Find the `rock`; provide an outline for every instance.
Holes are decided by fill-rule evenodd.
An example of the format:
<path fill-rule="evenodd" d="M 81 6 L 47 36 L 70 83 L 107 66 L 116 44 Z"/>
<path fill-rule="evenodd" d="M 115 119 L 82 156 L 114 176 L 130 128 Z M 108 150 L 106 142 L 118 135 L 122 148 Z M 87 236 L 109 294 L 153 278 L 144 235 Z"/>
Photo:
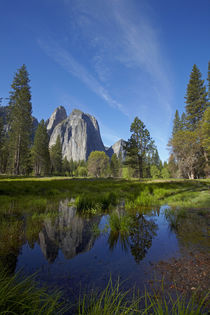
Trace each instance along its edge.
<path fill-rule="evenodd" d="M 119 159 L 120 155 L 121 155 L 122 161 L 124 161 L 126 156 L 126 152 L 124 147 L 126 143 L 126 141 L 122 139 L 119 140 L 109 148 L 108 149 L 106 152 L 109 157 L 110 157 L 115 153 Z"/>
<path fill-rule="evenodd" d="M 58 136 L 60 136 L 62 147 L 62 155 L 70 161 L 72 159 L 75 161 L 83 160 L 87 160 L 89 155 L 93 151 L 105 151 L 103 143 L 101 139 L 99 127 L 96 119 L 92 116 L 75 109 L 69 116 L 55 127 L 50 138 L 49 146 L 54 145 Z"/>
<path fill-rule="evenodd" d="M 51 116 L 46 122 L 46 125 L 49 136 L 51 136 L 52 133 L 55 127 L 61 122 L 67 118 L 67 116 L 65 108 L 62 106 L 58 106 L 60 107 L 57 107 Z"/>

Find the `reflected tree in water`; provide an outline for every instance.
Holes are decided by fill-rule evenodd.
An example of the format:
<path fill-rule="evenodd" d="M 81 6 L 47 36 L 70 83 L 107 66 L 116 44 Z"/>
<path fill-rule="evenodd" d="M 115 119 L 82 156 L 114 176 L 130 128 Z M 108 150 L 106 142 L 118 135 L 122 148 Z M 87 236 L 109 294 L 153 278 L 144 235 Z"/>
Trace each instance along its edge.
<path fill-rule="evenodd" d="M 155 223 L 153 219 L 151 219 L 147 220 L 143 214 L 136 214 L 138 215 L 132 217 L 133 224 L 132 224 L 130 232 L 130 246 L 131 252 L 135 259 L 138 264 L 146 255 L 148 251 L 152 244 L 152 241 L 153 237 L 157 235 L 156 233 L 158 228 L 157 224 Z"/>
<path fill-rule="evenodd" d="M 129 215 L 129 229 L 126 231 L 115 230 L 115 231 L 111 230 L 108 239 L 109 247 L 112 251 L 116 247 L 118 243 L 121 245 L 122 250 L 127 251 L 130 249 L 131 253 L 134 257 L 136 262 L 139 263 L 146 255 L 148 251 L 152 244 L 152 239 L 156 234 L 158 227 L 156 223 L 155 223 L 153 219 L 148 219 L 142 214 L 138 213 L 135 215 Z"/>

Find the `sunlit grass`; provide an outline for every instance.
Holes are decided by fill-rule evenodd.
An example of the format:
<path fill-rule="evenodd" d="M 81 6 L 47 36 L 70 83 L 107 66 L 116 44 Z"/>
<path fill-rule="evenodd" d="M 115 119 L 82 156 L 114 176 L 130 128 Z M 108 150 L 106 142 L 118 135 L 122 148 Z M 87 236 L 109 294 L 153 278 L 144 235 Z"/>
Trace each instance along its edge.
<path fill-rule="evenodd" d="M 155 181 L 148 181 L 142 182 L 135 180 L 93 179 L 66 179 L 66 177 L 60 177 L 56 178 L 40 178 L 0 179 L 0 209 L 6 209 L 11 212 L 11 202 L 15 203 L 18 199 L 18 204 L 22 200 L 25 208 L 30 208 L 36 211 L 41 211 L 48 206 L 48 200 L 54 198 L 60 199 L 65 198 L 76 198 L 77 209 L 82 211 L 91 210 L 107 209 L 121 200 L 125 201 L 127 209 L 138 208 L 142 206 L 161 205 L 168 204 L 172 206 L 176 206 L 200 208 L 209 208 L 210 203 L 209 180 L 197 180 L 191 181 L 187 180 Z"/>

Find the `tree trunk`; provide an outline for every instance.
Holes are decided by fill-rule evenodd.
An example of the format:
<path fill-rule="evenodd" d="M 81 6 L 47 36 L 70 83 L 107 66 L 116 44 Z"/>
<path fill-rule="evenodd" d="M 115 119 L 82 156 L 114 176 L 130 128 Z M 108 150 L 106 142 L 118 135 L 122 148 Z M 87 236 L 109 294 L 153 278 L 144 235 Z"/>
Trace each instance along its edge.
<path fill-rule="evenodd" d="M 19 133 L 18 139 L 18 143 L 17 150 L 15 155 L 14 172 L 15 175 L 19 175 L 20 171 L 20 148 L 21 140 L 21 136 Z"/>

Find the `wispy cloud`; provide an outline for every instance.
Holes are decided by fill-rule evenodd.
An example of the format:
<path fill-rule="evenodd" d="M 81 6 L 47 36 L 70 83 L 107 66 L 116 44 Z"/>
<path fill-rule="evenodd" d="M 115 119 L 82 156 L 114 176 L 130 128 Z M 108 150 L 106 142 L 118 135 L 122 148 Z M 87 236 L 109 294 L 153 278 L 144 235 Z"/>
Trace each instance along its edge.
<path fill-rule="evenodd" d="M 147 11 L 151 10 L 147 1 L 108 0 L 104 1 L 92 0 L 87 1 L 81 0 L 64 0 L 71 13 L 73 12 L 77 18 L 76 23 L 82 34 L 93 48 L 93 55 L 92 60 L 94 68 L 98 77 L 102 82 L 111 81 L 111 74 L 118 70 L 117 63 L 127 69 L 123 72 L 130 71 L 130 75 L 136 77 L 136 90 L 141 94 L 152 93 L 156 103 L 162 111 L 170 117 L 172 113 L 172 108 L 171 104 L 173 97 L 173 89 L 171 83 L 167 61 L 160 37 L 160 30 L 158 30 L 152 19 Z M 145 90 L 145 83 L 142 91 L 138 84 L 139 80 L 143 77 L 148 81 L 147 86 L 147 90 Z M 151 95 L 148 95 L 148 104 L 151 100 Z M 131 72 L 135 70 L 135 75 Z"/>
<path fill-rule="evenodd" d="M 38 43 L 45 53 L 53 59 L 60 65 L 68 72 L 80 80 L 92 91 L 99 96 L 112 107 L 120 110 L 123 114 L 128 115 L 123 105 L 118 102 L 114 99 L 112 97 L 109 93 L 99 82 L 83 65 L 76 61 L 70 53 L 65 49 L 58 45 L 58 43 L 52 40 L 45 41 L 38 39 Z"/>

